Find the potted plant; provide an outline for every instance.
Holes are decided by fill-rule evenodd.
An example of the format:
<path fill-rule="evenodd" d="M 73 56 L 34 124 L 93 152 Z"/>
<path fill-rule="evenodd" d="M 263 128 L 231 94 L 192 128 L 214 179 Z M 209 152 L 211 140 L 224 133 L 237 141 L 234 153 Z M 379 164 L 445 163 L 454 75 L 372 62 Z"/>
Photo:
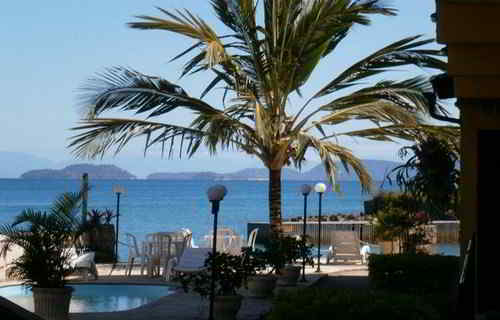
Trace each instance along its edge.
<path fill-rule="evenodd" d="M 76 239 L 85 231 L 85 227 L 81 224 L 76 216 L 76 211 L 82 198 L 81 193 L 65 193 L 58 197 L 48 212 L 43 212 L 32 209 L 25 209 L 16 217 L 13 223 L 0 226 L 0 235 L 5 236 L 0 246 L 0 254 L 5 255 L 12 246 L 17 246 L 23 249 L 22 255 L 11 263 L 7 271 L 9 277 L 22 280 L 24 284 L 32 289 L 35 309 L 35 313 L 48 320 L 68 320 L 69 305 L 73 288 L 66 285 L 66 276 L 75 271 L 69 264 L 73 254 L 71 249 L 77 244 Z"/>
<path fill-rule="evenodd" d="M 243 248 L 243 267 L 246 271 L 247 277 L 244 288 L 241 292 L 246 296 L 257 298 L 263 298 L 271 296 L 276 283 L 276 276 L 271 272 L 266 272 L 268 263 L 268 256 L 265 251 L 257 249 L 253 250 L 250 248 Z"/>
<path fill-rule="evenodd" d="M 96 252 L 95 258 L 96 262 L 111 262 L 115 261 L 115 255 L 114 251 L 115 245 L 115 232 L 114 227 L 111 223 L 111 221 L 115 216 L 112 210 L 108 209 L 102 210 L 94 209 L 86 213 L 88 218 L 86 222 L 88 231 L 84 234 L 83 239 L 84 245 L 90 250 Z"/>
<path fill-rule="evenodd" d="M 307 242 L 307 237 L 303 238 L 277 234 L 272 236 L 265 247 L 266 259 L 271 268 L 278 276 L 276 285 L 281 286 L 295 286 L 300 275 L 301 265 L 297 265 L 296 263 L 298 259 L 306 259 L 306 264 L 313 265 L 314 263 L 312 258 L 311 247 Z"/>
<path fill-rule="evenodd" d="M 214 275 L 215 284 L 214 317 L 217 320 L 232 320 L 236 318 L 236 315 L 241 306 L 242 297 L 237 291 L 243 286 L 248 274 L 248 269 L 245 268 L 243 262 L 243 256 L 217 252 L 214 257 L 211 253 L 205 262 L 206 269 L 202 271 L 194 273 L 181 273 L 175 279 L 180 282 L 186 292 L 191 290 L 199 294 L 203 297 L 209 297 L 211 292 L 211 287 L 212 275 Z M 216 269 L 214 273 L 214 264 Z"/>

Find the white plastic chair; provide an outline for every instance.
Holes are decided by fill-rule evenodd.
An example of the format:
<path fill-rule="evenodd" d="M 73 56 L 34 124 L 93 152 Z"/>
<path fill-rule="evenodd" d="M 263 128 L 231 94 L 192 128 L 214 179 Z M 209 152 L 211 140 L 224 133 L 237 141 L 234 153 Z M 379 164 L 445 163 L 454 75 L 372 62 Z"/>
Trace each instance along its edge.
<path fill-rule="evenodd" d="M 175 233 L 169 232 L 159 232 L 147 235 L 146 242 L 147 249 L 146 254 L 148 258 L 148 275 L 151 276 L 157 275 L 159 277 L 161 268 L 167 266 L 168 262 L 171 258 L 176 256 L 175 241 Z M 182 237 L 180 241 L 183 241 Z"/>
<path fill-rule="evenodd" d="M 382 250 L 381 246 L 373 244 L 368 243 L 364 243 L 360 250 L 360 253 L 362 257 L 362 264 L 367 264 L 368 262 L 369 256 L 372 254 L 382 254 Z"/>
<path fill-rule="evenodd" d="M 139 249 L 136 238 L 132 233 L 126 233 L 126 239 L 127 243 L 125 244 L 128 248 L 128 260 L 125 272 L 126 275 L 130 276 L 133 268 L 135 258 L 141 258 L 141 276 L 143 273 L 144 269 L 147 265 L 148 257 L 144 251 Z"/>
<path fill-rule="evenodd" d="M 78 256 L 75 252 L 72 258 L 70 259 L 69 263 L 71 267 L 78 271 L 80 271 L 84 278 L 87 279 L 89 272 L 96 280 L 98 277 L 98 273 L 94 259 L 95 259 L 95 252 L 89 252 L 82 254 Z"/>

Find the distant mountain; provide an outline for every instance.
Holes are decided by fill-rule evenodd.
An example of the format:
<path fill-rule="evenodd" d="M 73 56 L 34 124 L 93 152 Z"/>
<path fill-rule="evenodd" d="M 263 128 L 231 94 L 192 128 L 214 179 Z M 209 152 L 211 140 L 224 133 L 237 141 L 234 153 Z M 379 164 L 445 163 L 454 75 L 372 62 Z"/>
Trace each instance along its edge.
<path fill-rule="evenodd" d="M 23 173 L 34 168 L 54 168 L 55 164 L 50 160 L 25 153 L 15 152 L 0 151 L 0 178 L 17 178 Z"/>
<path fill-rule="evenodd" d="M 268 169 L 264 168 L 249 168 L 230 173 L 221 174 L 212 172 L 205 172 L 155 173 L 148 175 L 146 179 L 184 180 L 194 180 L 192 179 L 203 180 L 268 180 Z M 288 168 L 282 169 L 282 180 L 326 180 L 326 176 L 323 165 L 320 164 L 307 171 L 303 172 Z M 370 173 L 374 181 L 381 181 L 389 171 L 401 163 L 382 160 L 362 160 L 363 164 Z M 338 175 L 337 177 L 339 181 L 359 181 L 351 167 L 348 173 L 339 162 L 338 167 Z"/>
<path fill-rule="evenodd" d="M 22 174 L 19 178 L 28 179 L 80 179 L 84 173 L 88 173 L 90 179 L 135 179 L 136 177 L 128 172 L 114 165 L 103 165 L 81 164 L 74 164 L 76 165 L 71 165 L 59 170 L 51 169 L 31 170 Z"/>

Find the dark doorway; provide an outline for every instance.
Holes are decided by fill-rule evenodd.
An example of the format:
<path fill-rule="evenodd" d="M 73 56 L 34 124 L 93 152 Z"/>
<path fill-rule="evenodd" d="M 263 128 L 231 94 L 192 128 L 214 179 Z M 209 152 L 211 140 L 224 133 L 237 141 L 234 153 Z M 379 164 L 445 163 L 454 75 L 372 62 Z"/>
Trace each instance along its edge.
<path fill-rule="evenodd" d="M 500 130 L 480 130 L 478 136 L 478 165 L 477 169 L 478 179 L 477 189 L 478 209 L 477 216 L 478 220 L 477 233 L 478 238 L 477 253 L 477 308 L 479 313 L 483 313 L 489 310 L 500 310 L 500 305 L 497 292 L 500 287 L 500 278 L 498 274 L 498 267 L 497 258 L 499 245 L 497 237 L 500 226 L 500 149 Z"/>

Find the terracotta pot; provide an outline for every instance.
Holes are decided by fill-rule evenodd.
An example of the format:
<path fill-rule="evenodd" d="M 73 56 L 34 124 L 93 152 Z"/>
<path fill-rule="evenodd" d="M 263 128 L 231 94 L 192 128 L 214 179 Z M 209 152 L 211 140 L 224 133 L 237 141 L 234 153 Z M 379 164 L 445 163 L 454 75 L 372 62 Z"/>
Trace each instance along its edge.
<path fill-rule="evenodd" d="M 241 306 L 243 297 L 240 295 L 233 295 L 229 296 L 216 296 L 214 300 L 214 316 L 215 320 L 235 320 L 238 312 Z"/>
<path fill-rule="evenodd" d="M 296 286 L 298 278 L 299 278 L 301 270 L 301 266 L 299 266 L 289 265 L 279 270 L 279 273 L 278 278 L 276 284 L 278 286 Z"/>
<path fill-rule="evenodd" d="M 277 280 L 276 276 L 270 274 L 268 275 L 255 275 L 247 278 L 247 289 L 243 291 L 245 296 L 257 298 L 265 298 L 271 296 L 276 285 L 276 280 Z"/>
<path fill-rule="evenodd" d="M 34 303 L 34 310 L 36 314 L 47 320 L 68 320 L 70 302 L 73 290 L 75 290 L 71 287 L 57 288 L 40 288 L 34 287 L 32 288 Z"/>

